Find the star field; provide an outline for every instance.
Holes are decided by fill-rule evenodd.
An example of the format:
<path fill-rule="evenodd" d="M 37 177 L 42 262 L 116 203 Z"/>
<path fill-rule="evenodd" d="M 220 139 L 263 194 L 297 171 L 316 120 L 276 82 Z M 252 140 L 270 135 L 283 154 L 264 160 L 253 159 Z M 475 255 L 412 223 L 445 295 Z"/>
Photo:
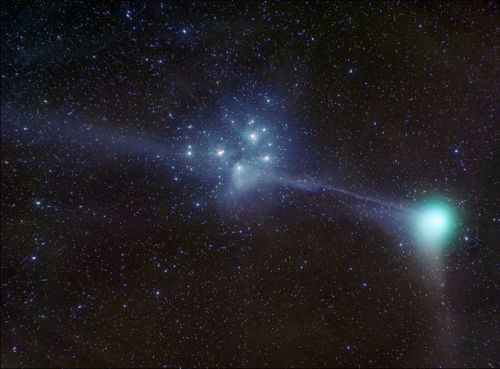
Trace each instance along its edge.
<path fill-rule="evenodd" d="M 500 365 L 499 284 L 499 114 L 498 8 L 494 2 L 168 2 L 34 2 L 9 2 L 2 5 L 1 174 L 1 292 L 2 296 L 1 365 L 7 367 L 168 367 L 172 366 L 249 367 L 494 367 Z"/>

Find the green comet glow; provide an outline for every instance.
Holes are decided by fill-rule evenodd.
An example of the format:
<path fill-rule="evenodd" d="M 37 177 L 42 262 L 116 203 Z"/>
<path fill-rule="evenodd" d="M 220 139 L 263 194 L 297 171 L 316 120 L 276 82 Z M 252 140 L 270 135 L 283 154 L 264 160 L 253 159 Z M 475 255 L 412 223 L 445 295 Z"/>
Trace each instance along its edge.
<path fill-rule="evenodd" d="M 456 226 L 456 216 L 454 210 L 446 203 L 438 201 L 431 201 L 418 208 L 414 217 L 414 230 L 417 241 L 422 247 L 433 249 L 441 248 L 446 245 Z"/>

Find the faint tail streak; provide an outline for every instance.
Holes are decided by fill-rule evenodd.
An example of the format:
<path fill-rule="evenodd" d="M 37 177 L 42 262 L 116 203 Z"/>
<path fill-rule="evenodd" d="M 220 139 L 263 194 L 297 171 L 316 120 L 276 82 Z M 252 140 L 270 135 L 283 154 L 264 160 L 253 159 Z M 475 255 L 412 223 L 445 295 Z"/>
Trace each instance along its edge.
<path fill-rule="evenodd" d="M 338 187 L 334 186 L 312 179 L 296 179 L 284 176 L 273 175 L 271 180 L 281 185 L 296 188 L 305 191 L 314 192 L 321 191 L 332 192 L 347 196 L 361 201 L 373 203 L 384 207 L 398 210 L 404 212 L 412 213 L 411 210 L 403 206 L 366 196 Z"/>

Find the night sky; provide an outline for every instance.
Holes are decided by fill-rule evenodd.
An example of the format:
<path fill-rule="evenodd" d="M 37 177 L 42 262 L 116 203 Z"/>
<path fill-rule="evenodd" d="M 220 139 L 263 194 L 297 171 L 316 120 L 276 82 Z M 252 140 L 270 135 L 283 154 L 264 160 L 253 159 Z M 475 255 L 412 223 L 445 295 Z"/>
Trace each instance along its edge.
<path fill-rule="evenodd" d="M 500 134 L 499 12 L 494 1 L 337 3 L 265 2 L 17 2 L 3 2 L 1 16 L 1 365 L 38 367 L 223 366 L 249 367 L 424 366 L 486 367 L 500 365 Z"/>

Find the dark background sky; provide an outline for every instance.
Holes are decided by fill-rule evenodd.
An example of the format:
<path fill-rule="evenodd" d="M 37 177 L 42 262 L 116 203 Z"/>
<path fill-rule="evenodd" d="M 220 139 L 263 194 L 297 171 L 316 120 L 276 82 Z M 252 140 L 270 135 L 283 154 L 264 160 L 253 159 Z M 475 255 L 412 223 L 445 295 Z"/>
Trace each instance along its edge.
<path fill-rule="evenodd" d="M 289 2 L 151 2 L 5 2 L 2 4 L 2 134 L 1 157 L 2 323 L 1 366 L 439 366 L 500 366 L 499 279 L 499 106 L 498 7 L 494 2 Z M 341 196 L 261 185 L 236 199 L 218 187 L 221 180 L 200 159 L 194 172 L 175 151 L 189 143 L 204 149 L 206 131 L 221 133 L 226 116 L 245 117 L 256 115 L 280 132 L 276 137 L 277 152 L 283 159 L 280 169 L 289 173 L 334 178 L 336 185 L 363 194 L 410 204 L 434 194 L 452 200 L 460 215 L 458 229 L 442 257 L 439 278 L 417 257 L 413 241 L 384 219 L 382 210 Z"/>

